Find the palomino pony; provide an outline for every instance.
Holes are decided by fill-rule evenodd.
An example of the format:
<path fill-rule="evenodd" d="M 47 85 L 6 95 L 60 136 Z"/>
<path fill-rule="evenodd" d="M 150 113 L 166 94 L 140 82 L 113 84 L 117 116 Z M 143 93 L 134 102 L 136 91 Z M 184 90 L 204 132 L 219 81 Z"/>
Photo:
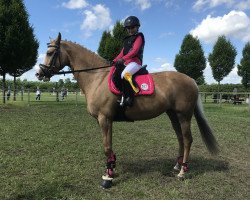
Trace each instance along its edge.
<path fill-rule="evenodd" d="M 188 162 L 191 145 L 193 141 L 190 128 L 191 124 L 191 119 L 194 114 L 199 127 L 202 138 L 210 152 L 215 155 L 218 151 L 218 146 L 216 141 L 203 113 L 198 93 L 198 88 L 194 80 L 184 74 L 176 72 L 160 72 L 152 75 L 155 85 L 155 92 L 149 96 L 141 96 L 135 97 L 133 106 L 126 109 L 125 112 L 126 117 L 131 120 L 142 120 L 151 119 L 160 115 L 163 113 L 167 113 L 177 136 L 179 144 L 179 150 L 177 162 L 174 169 L 179 171 L 178 177 L 183 178 L 188 169 L 187 162 Z M 117 111 L 117 101 L 120 97 L 111 93 L 108 87 L 108 76 L 109 70 L 105 69 L 99 69 L 103 66 L 107 66 L 108 62 L 96 54 L 77 44 L 67 41 L 61 41 L 61 34 L 59 33 L 58 37 L 49 43 L 44 63 L 40 65 L 40 68 L 36 75 L 39 80 L 48 79 L 66 66 L 68 66 L 74 71 L 84 70 L 78 73 L 74 72 L 74 76 L 86 97 L 87 109 L 91 116 L 97 119 L 103 135 L 103 142 L 105 154 L 107 157 L 107 166 L 106 173 L 103 179 L 111 181 L 114 176 L 114 170 L 116 158 L 112 146 L 112 124 Z"/>

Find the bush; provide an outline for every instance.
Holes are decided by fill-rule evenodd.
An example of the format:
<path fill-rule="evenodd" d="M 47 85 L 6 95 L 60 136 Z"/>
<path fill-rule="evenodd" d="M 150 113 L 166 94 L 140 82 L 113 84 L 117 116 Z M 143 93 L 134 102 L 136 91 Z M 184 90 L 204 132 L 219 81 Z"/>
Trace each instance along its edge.
<path fill-rule="evenodd" d="M 244 87 L 242 84 L 221 84 L 220 87 L 219 91 L 218 90 L 218 84 L 212 84 L 210 85 L 199 85 L 198 88 L 199 86 L 199 91 L 201 92 L 228 92 L 230 92 L 228 93 L 233 92 L 234 88 L 237 88 L 237 92 L 241 93 L 242 92 L 250 92 L 250 88 L 246 89 Z"/>

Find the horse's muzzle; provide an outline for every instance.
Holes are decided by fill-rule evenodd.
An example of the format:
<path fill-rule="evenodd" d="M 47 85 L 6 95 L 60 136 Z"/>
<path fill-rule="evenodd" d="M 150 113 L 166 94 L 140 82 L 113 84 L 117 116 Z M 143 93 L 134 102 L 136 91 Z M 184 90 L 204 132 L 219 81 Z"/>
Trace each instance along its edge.
<path fill-rule="evenodd" d="M 38 80 L 43 80 L 44 75 L 40 69 L 35 73 L 35 77 L 36 76 Z"/>
<path fill-rule="evenodd" d="M 36 76 L 38 80 L 43 81 L 41 80 L 45 81 L 49 81 L 51 76 L 50 76 L 45 72 L 48 70 L 45 70 L 44 65 L 40 64 L 39 67 L 39 68 L 36 73 L 35 76 Z"/>

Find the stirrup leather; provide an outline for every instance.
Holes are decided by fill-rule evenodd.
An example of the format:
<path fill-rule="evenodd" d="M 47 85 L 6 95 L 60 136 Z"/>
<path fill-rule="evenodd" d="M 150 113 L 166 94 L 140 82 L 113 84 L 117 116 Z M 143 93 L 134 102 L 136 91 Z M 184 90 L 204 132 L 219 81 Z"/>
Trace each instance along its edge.
<path fill-rule="evenodd" d="M 138 94 L 139 90 L 133 83 L 132 79 L 132 75 L 128 72 L 126 72 L 124 76 L 125 80 L 127 80 L 136 94 L 137 92 Z"/>

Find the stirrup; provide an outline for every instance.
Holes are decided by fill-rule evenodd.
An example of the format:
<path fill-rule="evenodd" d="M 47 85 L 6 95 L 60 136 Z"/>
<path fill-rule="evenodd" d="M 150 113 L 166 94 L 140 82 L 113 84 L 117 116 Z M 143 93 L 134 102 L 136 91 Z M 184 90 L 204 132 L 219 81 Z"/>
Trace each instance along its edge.
<path fill-rule="evenodd" d="M 128 99 L 129 98 L 132 98 L 130 97 L 126 97 L 122 96 L 120 101 L 119 99 L 117 102 L 119 103 L 120 107 L 127 107 L 125 106 L 131 107 L 132 105 L 133 104 L 131 99 L 130 100 L 129 102 Z"/>
<path fill-rule="evenodd" d="M 134 85 L 132 80 L 132 76 L 131 73 L 127 72 L 126 72 L 124 76 L 125 80 L 127 80 L 130 84 L 135 93 L 138 93 L 139 91 L 139 89 L 135 86 Z"/>
<path fill-rule="evenodd" d="M 125 102 L 125 99 L 123 95 L 122 94 L 121 100 L 118 100 L 118 102 L 121 107 L 124 106 Z"/>

